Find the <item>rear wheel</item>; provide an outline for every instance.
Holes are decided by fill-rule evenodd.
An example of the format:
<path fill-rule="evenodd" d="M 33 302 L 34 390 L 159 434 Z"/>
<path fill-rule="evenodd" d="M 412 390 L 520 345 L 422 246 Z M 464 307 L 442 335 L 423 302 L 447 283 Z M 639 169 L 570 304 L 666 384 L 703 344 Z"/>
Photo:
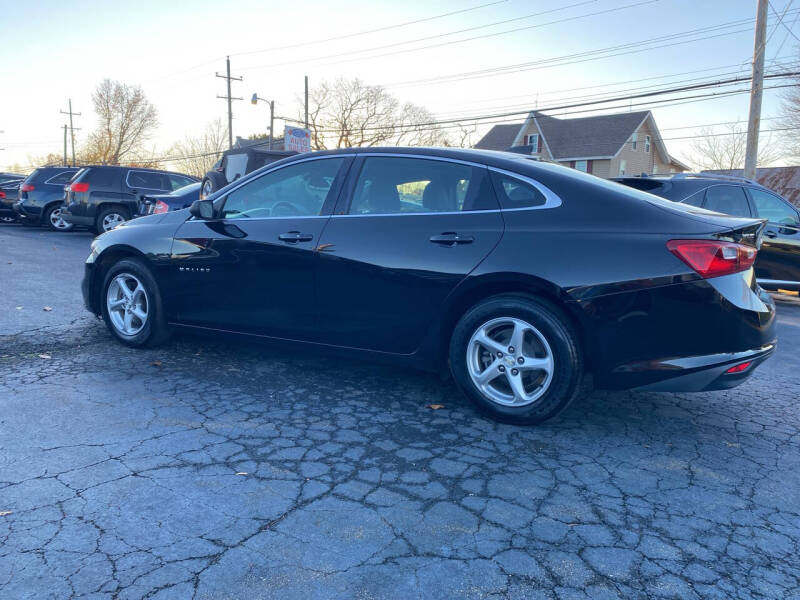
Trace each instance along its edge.
<path fill-rule="evenodd" d="M 145 265 L 137 259 L 123 259 L 116 263 L 107 271 L 101 293 L 100 304 L 103 318 L 108 328 L 114 336 L 124 344 L 136 347 L 157 345 L 167 339 L 169 335 L 159 290 L 156 282 Z"/>
<path fill-rule="evenodd" d="M 473 307 L 460 319 L 453 332 L 449 354 L 451 370 L 458 386 L 481 410 L 497 420 L 519 424 L 535 424 L 551 418 L 567 407 L 580 389 L 583 371 L 583 363 L 576 335 L 568 319 L 553 305 L 532 297 L 509 295 L 490 298 Z"/>
<path fill-rule="evenodd" d="M 11 215 L 0 215 L 0 223 L 8 224 L 13 223 L 16 221 L 16 217 Z"/>
<path fill-rule="evenodd" d="M 99 233 L 103 233 L 111 230 L 130 219 L 130 214 L 128 210 L 119 206 L 110 206 L 101 210 L 97 216 L 95 224 L 95 230 Z"/>
<path fill-rule="evenodd" d="M 64 220 L 63 216 L 64 204 L 55 204 L 50 206 L 45 210 L 42 221 L 42 224 L 56 231 L 68 231 L 73 228 L 73 224 Z"/>

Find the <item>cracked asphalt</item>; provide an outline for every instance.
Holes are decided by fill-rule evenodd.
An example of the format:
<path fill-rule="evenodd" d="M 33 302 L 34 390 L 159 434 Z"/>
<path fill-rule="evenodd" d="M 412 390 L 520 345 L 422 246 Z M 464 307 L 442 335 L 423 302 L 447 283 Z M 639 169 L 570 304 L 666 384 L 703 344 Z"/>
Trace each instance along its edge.
<path fill-rule="evenodd" d="M 90 236 L 4 226 L 0 228 L 0 599 L 32 598 L 304 598 L 800 598 L 800 357 L 800 303 L 779 302 L 779 350 L 748 383 L 731 391 L 696 394 L 591 392 L 555 420 L 529 429 L 485 421 L 450 385 L 432 376 L 391 367 L 205 337 L 181 336 L 159 349 L 136 351 L 113 342 L 102 324 L 82 310 L 79 285 Z"/>

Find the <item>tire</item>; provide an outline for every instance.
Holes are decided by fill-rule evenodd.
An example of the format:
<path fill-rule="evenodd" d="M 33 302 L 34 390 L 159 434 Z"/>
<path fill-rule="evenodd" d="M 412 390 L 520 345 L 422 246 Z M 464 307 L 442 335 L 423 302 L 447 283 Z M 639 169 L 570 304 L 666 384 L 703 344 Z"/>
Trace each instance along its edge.
<path fill-rule="evenodd" d="M 48 206 L 45 210 L 41 222 L 45 226 L 54 231 L 69 231 L 73 229 L 74 225 L 65 221 L 60 215 L 64 204 L 58 203 Z"/>
<path fill-rule="evenodd" d="M 134 347 L 151 347 L 163 343 L 169 336 L 161 296 L 156 282 L 148 268 L 139 259 L 125 258 L 112 265 L 106 273 L 101 290 L 100 305 L 103 319 L 112 335 L 123 344 Z M 119 299 L 124 299 L 119 308 L 113 308 Z M 122 289 L 125 285 L 130 293 L 129 299 Z M 130 313 L 130 321 L 125 320 Z M 146 318 L 140 317 L 143 312 Z M 125 323 L 129 323 L 127 331 Z"/>
<path fill-rule="evenodd" d="M 504 295 L 489 298 L 472 307 L 463 315 L 454 328 L 449 349 L 450 368 L 455 382 L 464 394 L 485 414 L 498 421 L 521 425 L 537 424 L 552 418 L 567 407 L 580 390 L 583 376 L 583 360 L 576 333 L 570 322 L 557 307 L 540 299 L 522 295 Z M 512 343 L 517 332 L 522 334 L 522 348 L 512 348 Z"/>
<path fill-rule="evenodd" d="M 228 182 L 223 173 L 215 171 L 209 171 L 203 179 L 201 187 L 201 198 L 205 199 L 210 195 L 228 184 Z"/>
<path fill-rule="evenodd" d="M 99 233 L 103 233 L 112 229 L 123 222 L 130 220 L 131 216 L 129 211 L 125 208 L 120 206 L 113 205 L 104 208 L 99 212 L 95 221 L 95 230 Z"/>
<path fill-rule="evenodd" d="M 0 223 L 7 224 L 15 223 L 17 220 L 15 216 L 7 215 L 0 215 Z"/>

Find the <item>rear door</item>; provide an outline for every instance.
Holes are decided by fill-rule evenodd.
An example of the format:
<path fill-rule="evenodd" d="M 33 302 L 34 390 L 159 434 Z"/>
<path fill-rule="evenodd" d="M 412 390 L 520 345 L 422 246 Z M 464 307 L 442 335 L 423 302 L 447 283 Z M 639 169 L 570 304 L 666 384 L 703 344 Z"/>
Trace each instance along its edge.
<path fill-rule="evenodd" d="M 419 346 L 447 296 L 494 248 L 502 236 L 503 222 L 485 167 L 431 157 L 372 154 L 360 156 L 352 167 L 346 195 L 340 201 L 320 240 L 317 297 L 320 341 L 330 344 L 396 353 L 410 354 Z"/>
<path fill-rule="evenodd" d="M 763 242 L 755 266 L 757 279 L 770 283 L 791 283 L 795 285 L 800 283 L 800 215 L 795 207 L 777 195 L 757 188 L 749 188 L 748 192 L 752 200 L 757 216 L 768 220 L 763 235 Z"/>

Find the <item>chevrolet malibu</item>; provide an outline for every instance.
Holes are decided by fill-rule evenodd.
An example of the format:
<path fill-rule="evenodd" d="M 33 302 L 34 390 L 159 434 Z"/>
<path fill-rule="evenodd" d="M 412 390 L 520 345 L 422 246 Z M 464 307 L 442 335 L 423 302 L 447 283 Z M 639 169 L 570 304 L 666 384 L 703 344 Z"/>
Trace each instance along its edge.
<path fill-rule="evenodd" d="M 433 371 L 449 372 L 462 392 L 490 417 L 513 423 L 538 423 L 556 415 L 579 393 L 588 374 L 596 388 L 665 391 L 703 391 L 730 388 L 746 380 L 775 349 L 774 303 L 755 281 L 753 267 L 765 221 L 732 217 L 674 203 L 567 168 L 508 153 L 426 148 L 345 149 L 293 156 L 253 172 L 187 209 L 135 219 L 94 239 L 82 286 L 87 309 L 103 318 L 113 336 L 130 347 L 159 344 L 176 328 L 238 334 L 265 340 L 334 349 L 352 357 L 384 357 Z"/>

